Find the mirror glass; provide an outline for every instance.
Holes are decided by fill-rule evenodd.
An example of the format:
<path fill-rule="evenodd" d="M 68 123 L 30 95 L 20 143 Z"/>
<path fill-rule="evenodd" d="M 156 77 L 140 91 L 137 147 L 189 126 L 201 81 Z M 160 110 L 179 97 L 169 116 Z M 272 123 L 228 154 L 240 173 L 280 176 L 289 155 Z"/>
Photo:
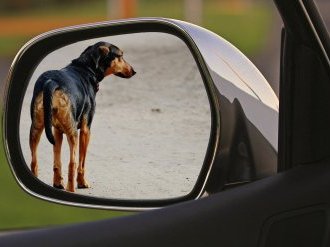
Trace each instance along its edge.
<path fill-rule="evenodd" d="M 189 49 L 181 39 L 171 34 L 152 32 L 119 35 L 81 41 L 68 45 L 48 54 L 35 69 L 28 85 L 22 108 L 20 122 L 20 139 L 22 152 L 27 165 L 40 180 L 48 185 L 74 193 L 103 198 L 136 200 L 167 199 L 184 196 L 193 189 L 203 164 L 209 140 L 211 125 L 211 116 L 208 98 L 198 67 Z"/>

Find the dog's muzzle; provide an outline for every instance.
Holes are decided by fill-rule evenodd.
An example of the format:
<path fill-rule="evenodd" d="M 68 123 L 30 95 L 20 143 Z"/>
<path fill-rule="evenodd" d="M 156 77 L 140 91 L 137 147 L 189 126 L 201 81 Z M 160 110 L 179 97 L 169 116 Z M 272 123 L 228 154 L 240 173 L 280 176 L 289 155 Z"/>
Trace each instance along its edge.
<path fill-rule="evenodd" d="M 136 73 L 132 68 L 131 73 L 129 73 L 125 74 L 121 72 L 117 73 L 114 74 L 117 76 L 123 78 L 130 78 L 136 74 Z"/>

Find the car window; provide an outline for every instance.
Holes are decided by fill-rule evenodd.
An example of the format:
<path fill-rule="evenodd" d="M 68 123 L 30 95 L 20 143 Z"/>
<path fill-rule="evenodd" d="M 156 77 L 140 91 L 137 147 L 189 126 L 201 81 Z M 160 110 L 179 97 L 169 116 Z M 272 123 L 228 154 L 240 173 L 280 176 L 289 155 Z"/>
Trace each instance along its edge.
<path fill-rule="evenodd" d="M 118 11 L 105 11 L 110 8 L 106 4 L 113 1 L 100 0 L 65 3 L 65 7 L 60 3 L 64 1 L 49 0 L 41 1 L 19 1 L 5 0 L 0 2 L 0 21 L 2 28 L 0 35 L 0 81 L 4 81 L 8 72 L 10 64 L 19 48 L 32 37 L 49 30 L 63 26 L 106 20 L 123 17 L 161 16 L 192 21 L 217 33 L 235 45 L 252 60 L 265 76 L 277 94 L 278 92 L 278 77 L 280 30 L 282 24 L 272 0 L 262 1 L 246 1 L 242 0 L 228 1 L 204 0 L 199 8 L 200 18 L 193 18 L 185 12 L 189 6 L 184 3 L 189 1 L 180 0 L 158 1 L 139 0 L 137 5 L 129 8 L 120 16 L 112 16 L 113 12 L 118 15 Z M 22 190 L 15 180 L 5 156 L 3 145 L 1 141 L 0 148 L 0 230 L 21 229 L 95 220 L 127 215 L 130 213 L 72 207 L 48 202 L 29 195 Z M 1 94 L 3 94 L 4 83 L 0 83 Z M 271 58 L 271 62 L 264 63 L 265 58 Z M 1 103 L 0 109 L 4 108 Z"/>

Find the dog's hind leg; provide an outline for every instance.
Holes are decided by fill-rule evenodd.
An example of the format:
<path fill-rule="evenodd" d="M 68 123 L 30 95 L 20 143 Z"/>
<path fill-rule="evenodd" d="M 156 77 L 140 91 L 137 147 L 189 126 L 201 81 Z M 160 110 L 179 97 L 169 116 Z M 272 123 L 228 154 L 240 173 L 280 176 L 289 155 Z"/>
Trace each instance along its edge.
<path fill-rule="evenodd" d="M 90 137 L 90 130 L 88 126 L 87 125 L 87 121 L 88 120 L 84 119 L 81 126 L 80 130 L 79 143 L 79 163 L 77 173 L 77 182 L 78 188 L 89 188 L 89 186 L 86 180 L 85 179 L 85 160 Z"/>
<path fill-rule="evenodd" d="M 53 187 L 60 189 L 64 189 L 62 173 L 61 153 L 61 149 L 63 137 L 63 133 L 59 130 L 55 128 L 54 127 L 53 135 L 54 133 L 55 145 L 53 146 L 54 156 L 54 163 L 53 170 L 54 174 L 53 179 Z"/>
<path fill-rule="evenodd" d="M 70 152 L 70 161 L 68 169 L 68 183 L 66 189 L 67 191 L 74 192 L 75 190 L 74 181 L 76 165 L 76 154 L 78 142 L 78 139 L 77 130 L 73 132 L 68 134 L 67 135 L 67 139 L 69 144 Z"/>
<path fill-rule="evenodd" d="M 37 177 L 38 175 L 38 168 L 37 153 L 37 149 L 40 139 L 42 133 L 44 128 L 44 121 L 43 108 L 42 104 L 43 96 L 41 93 L 36 99 L 33 106 L 32 111 L 32 123 L 30 129 L 29 143 L 31 152 L 32 159 L 31 162 L 31 170 L 33 174 Z"/>
<path fill-rule="evenodd" d="M 32 159 L 31 162 L 31 170 L 33 174 L 37 177 L 38 175 L 38 168 L 37 153 L 37 149 L 40 139 L 43 129 L 44 128 L 34 128 L 36 127 L 32 124 L 31 123 L 30 134 L 30 147 Z"/>

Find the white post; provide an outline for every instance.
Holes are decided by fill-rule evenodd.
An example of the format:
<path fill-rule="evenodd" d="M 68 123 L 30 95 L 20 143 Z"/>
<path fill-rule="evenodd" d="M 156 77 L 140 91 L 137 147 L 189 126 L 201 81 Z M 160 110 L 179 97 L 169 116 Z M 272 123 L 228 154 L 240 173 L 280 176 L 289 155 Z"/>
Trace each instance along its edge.
<path fill-rule="evenodd" d="M 202 20 L 203 4 L 203 0 L 184 0 L 184 14 L 185 20 L 186 20 L 195 24 L 200 25 L 202 24 Z"/>
<path fill-rule="evenodd" d="M 109 20 L 112 19 L 117 19 L 121 18 L 121 5 L 120 0 L 107 0 L 107 17 Z"/>

